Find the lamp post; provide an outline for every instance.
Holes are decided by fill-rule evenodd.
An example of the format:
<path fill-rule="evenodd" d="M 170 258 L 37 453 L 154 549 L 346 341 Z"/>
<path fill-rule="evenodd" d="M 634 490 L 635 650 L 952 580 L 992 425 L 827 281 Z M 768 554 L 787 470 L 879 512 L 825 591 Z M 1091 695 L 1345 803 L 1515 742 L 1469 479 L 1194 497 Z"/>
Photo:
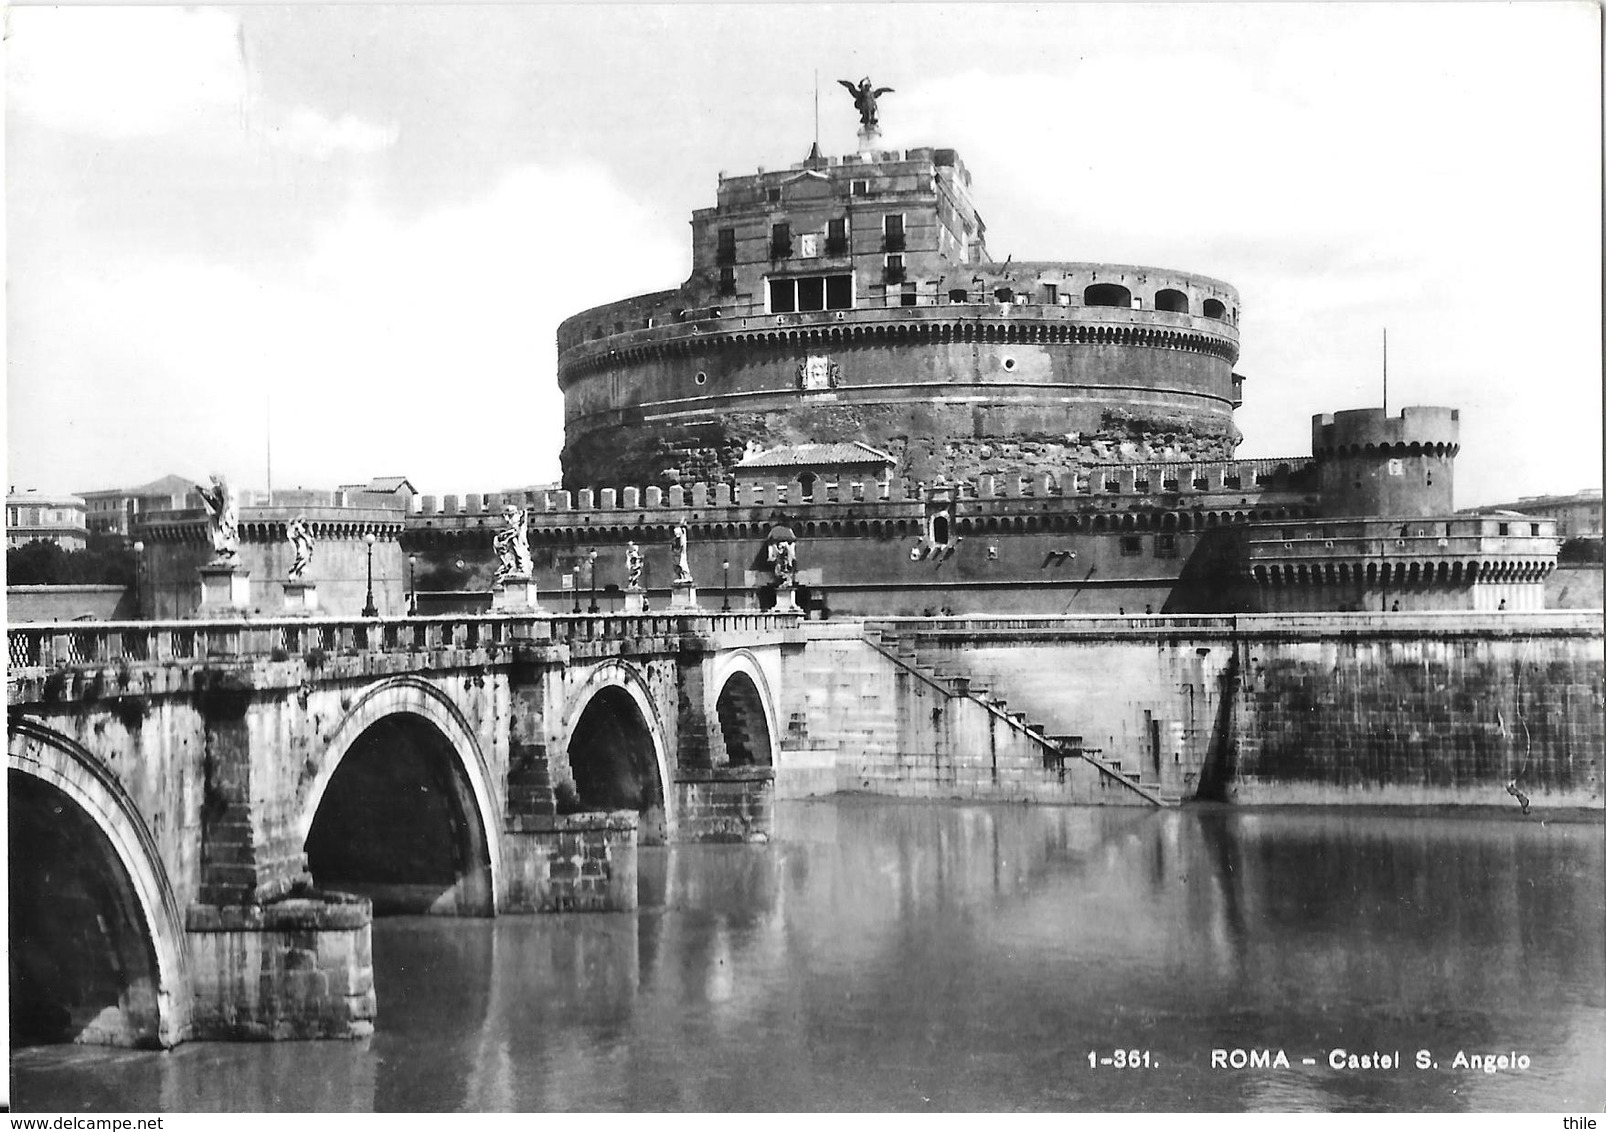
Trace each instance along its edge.
<path fill-rule="evenodd" d="M 590 600 L 587 612 L 594 614 L 600 612 L 596 597 L 596 584 L 595 571 L 598 554 L 594 549 L 589 552 L 588 557 L 590 581 Z"/>
<path fill-rule="evenodd" d="M 408 612 L 410 616 L 416 616 L 418 612 L 416 584 L 416 567 L 418 559 L 416 555 L 410 555 L 408 559 L 409 571 L 409 589 Z"/>
<path fill-rule="evenodd" d="M 729 612 L 731 608 L 729 600 L 729 573 L 730 563 L 728 559 L 724 559 L 722 563 L 723 579 L 722 612 Z"/>
<path fill-rule="evenodd" d="M 377 540 L 373 532 L 369 532 L 363 535 L 367 550 L 367 586 L 366 601 L 361 615 L 366 618 L 377 617 L 378 613 L 373 590 L 373 574 L 372 563 L 374 546 Z"/>
<path fill-rule="evenodd" d="M 143 560 L 144 542 L 136 540 L 132 545 L 134 556 L 133 585 L 133 598 L 134 618 L 143 620 L 143 614 L 141 600 L 141 577 L 143 566 Z"/>
<path fill-rule="evenodd" d="M 581 568 L 577 563 L 571 571 L 571 587 L 574 596 L 573 613 L 578 615 L 581 611 L 580 596 L 580 582 Z"/>

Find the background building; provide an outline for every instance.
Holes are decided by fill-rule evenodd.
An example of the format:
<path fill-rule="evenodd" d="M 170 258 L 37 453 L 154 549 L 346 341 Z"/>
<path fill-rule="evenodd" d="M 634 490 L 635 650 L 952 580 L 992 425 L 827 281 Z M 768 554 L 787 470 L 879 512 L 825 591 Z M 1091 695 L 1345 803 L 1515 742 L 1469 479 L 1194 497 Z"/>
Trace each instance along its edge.
<path fill-rule="evenodd" d="M 191 499 L 196 484 L 185 477 L 171 474 L 154 481 L 133 487 L 79 492 L 86 504 L 88 529 L 93 533 L 118 535 L 129 539 L 134 526 L 144 514 L 155 511 L 179 510 L 188 505 L 199 506 L 198 498 Z"/>
<path fill-rule="evenodd" d="M 86 501 L 78 495 L 41 493 L 33 489 L 18 491 L 13 487 L 6 497 L 6 532 L 8 549 L 23 546 L 31 542 L 40 541 L 53 543 L 68 552 L 86 548 L 89 531 L 86 520 Z"/>

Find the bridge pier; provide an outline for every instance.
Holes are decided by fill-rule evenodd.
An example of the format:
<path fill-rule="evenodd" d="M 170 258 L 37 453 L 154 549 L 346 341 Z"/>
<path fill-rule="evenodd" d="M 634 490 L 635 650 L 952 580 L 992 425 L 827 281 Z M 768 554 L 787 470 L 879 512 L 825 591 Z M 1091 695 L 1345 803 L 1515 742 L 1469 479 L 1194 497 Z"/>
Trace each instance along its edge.
<path fill-rule="evenodd" d="M 264 905 L 190 905 L 186 925 L 191 959 L 192 1037 L 203 1040 L 275 1040 L 364 1037 L 372 1033 L 376 1009 L 371 946 L 372 907 L 366 899 L 325 893 L 320 899 L 294 898 Z"/>

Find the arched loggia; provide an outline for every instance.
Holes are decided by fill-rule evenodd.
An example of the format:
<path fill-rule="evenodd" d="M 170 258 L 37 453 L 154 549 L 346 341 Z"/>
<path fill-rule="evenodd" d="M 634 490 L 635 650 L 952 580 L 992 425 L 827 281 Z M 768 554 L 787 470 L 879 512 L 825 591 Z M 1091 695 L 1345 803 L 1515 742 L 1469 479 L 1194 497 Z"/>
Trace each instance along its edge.
<path fill-rule="evenodd" d="M 379 718 L 362 731 L 341 758 L 319 800 L 305 843 L 308 867 L 318 888 L 362 894 L 373 901 L 375 914 L 491 915 L 495 911 L 488 840 L 474 792 L 447 737 L 424 716 L 401 712 Z"/>
<path fill-rule="evenodd" d="M 716 709 L 728 760 L 731 765 L 770 765 L 772 761 L 772 744 L 761 695 L 752 678 L 746 672 L 736 671 L 727 678 L 717 698 Z"/>
<path fill-rule="evenodd" d="M 106 834 L 68 794 L 45 781 L 14 769 L 8 771 L 8 823 L 10 1039 L 13 1046 L 71 1042 L 128 1046 L 164 1046 L 157 953 L 132 878 Z"/>

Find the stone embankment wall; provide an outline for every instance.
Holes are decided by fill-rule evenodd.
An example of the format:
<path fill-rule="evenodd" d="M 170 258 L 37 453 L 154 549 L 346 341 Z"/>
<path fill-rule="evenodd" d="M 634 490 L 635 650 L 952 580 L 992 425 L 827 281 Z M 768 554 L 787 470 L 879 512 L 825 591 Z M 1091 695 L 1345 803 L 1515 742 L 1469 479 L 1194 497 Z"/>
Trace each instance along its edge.
<path fill-rule="evenodd" d="M 775 778 L 778 798 L 839 791 L 871 793 L 914 798 L 953 798 L 1093 804 L 1148 804 L 1146 800 L 1086 761 L 1045 759 L 1046 745 L 996 711 L 941 680 L 917 671 L 867 642 L 857 623 L 808 624 L 808 646 L 788 656 L 784 710 L 787 722 Z"/>
<path fill-rule="evenodd" d="M 1517 804 L 1505 787 L 1513 779 L 1535 805 L 1600 807 L 1606 750 L 1602 721 L 1606 672 L 1600 614 L 1426 614 L 1199 617 L 916 619 L 881 623 L 938 672 L 968 676 L 1054 735 L 1073 735 L 1170 794 L 1252 803 Z M 799 670 L 787 694 L 818 697 L 801 705 L 814 737 L 814 719 L 848 719 L 836 702 L 852 693 L 854 677 L 841 662 L 819 670 Z M 923 735 L 901 737 L 905 751 L 920 751 L 933 769 L 954 758 Z M 908 725 L 895 717 L 858 725 L 862 731 L 903 736 Z M 829 734 L 851 766 L 850 729 Z M 834 701 L 828 693 L 833 680 L 846 684 Z"/>

